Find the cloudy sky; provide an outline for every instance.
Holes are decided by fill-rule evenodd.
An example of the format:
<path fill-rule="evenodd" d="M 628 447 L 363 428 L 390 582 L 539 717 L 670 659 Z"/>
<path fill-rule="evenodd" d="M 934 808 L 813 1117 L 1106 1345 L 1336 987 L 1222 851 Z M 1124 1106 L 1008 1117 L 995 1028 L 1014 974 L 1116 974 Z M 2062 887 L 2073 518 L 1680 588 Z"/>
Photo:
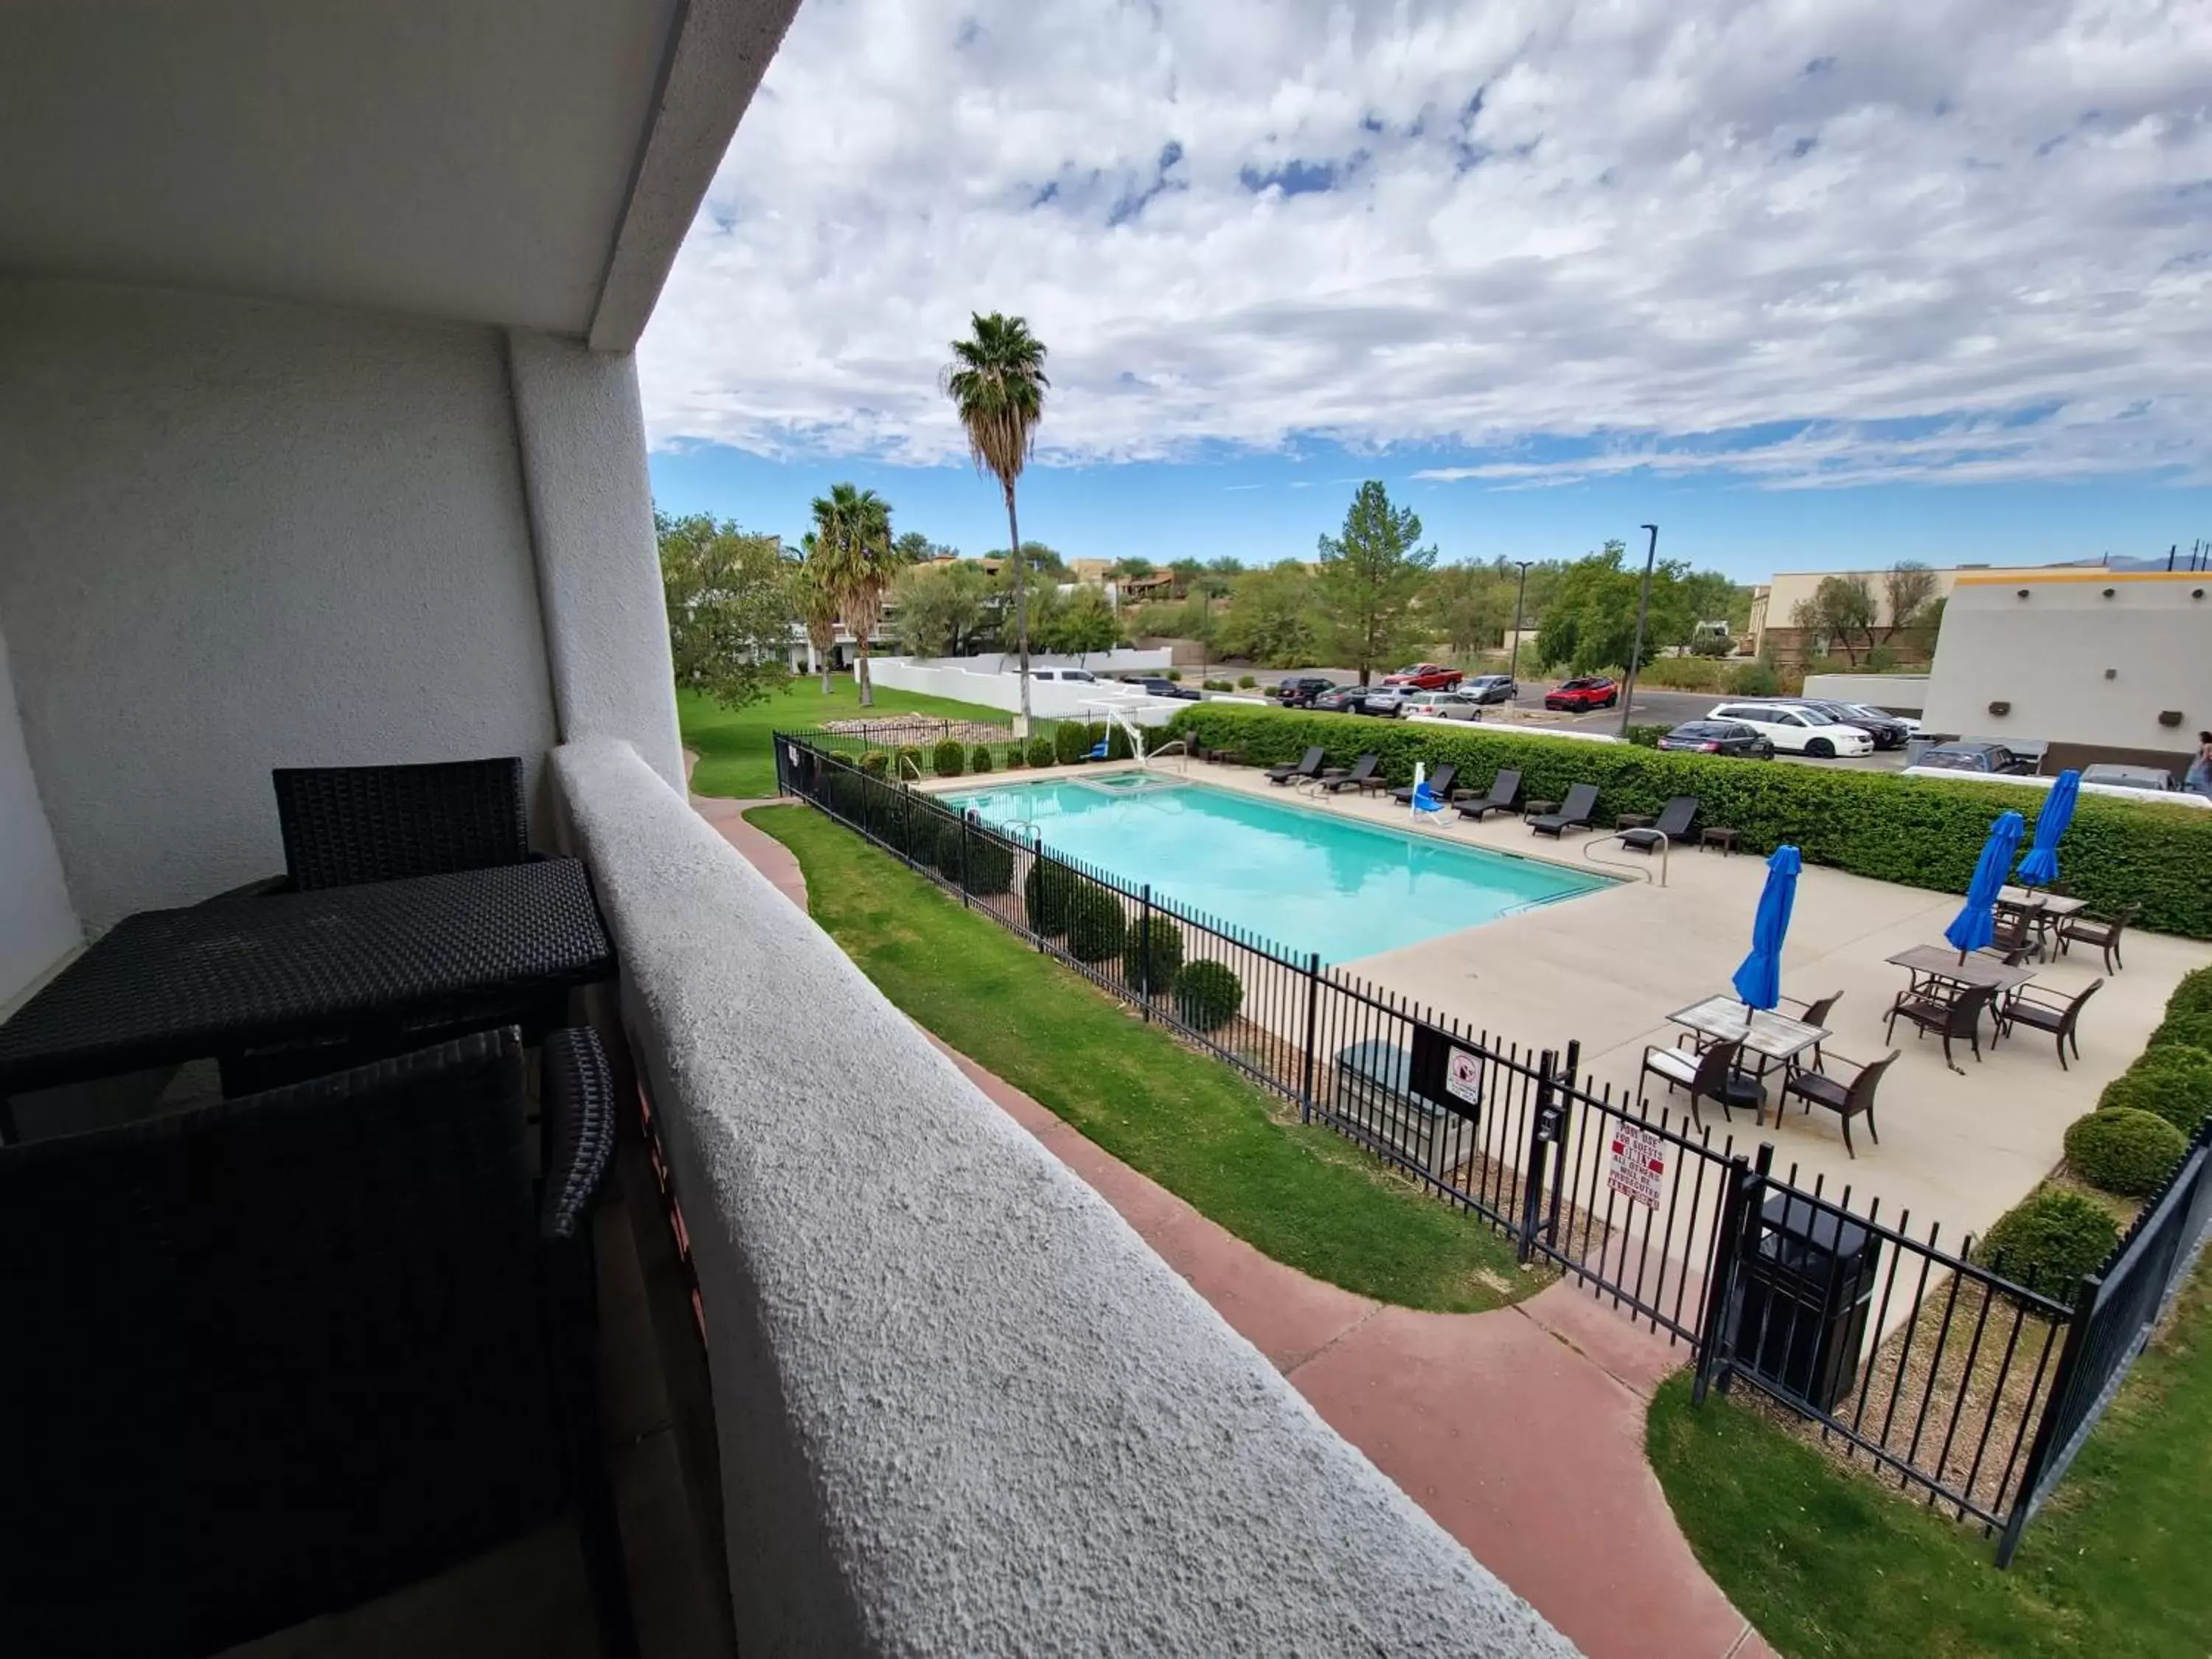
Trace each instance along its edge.
<path fill-rule="evenodd" d="M 1507 0 L 1324 4 L 1313 0 L 805 0 L 695 226 L 641 353 L 660 496 L 795 535 L 809 495 L 836 477 L 880 488 L 909 526 L 978 550 L 1004 531 L 994 491 L 975 482 L 935 377 L 971 309 L 1018 312 L 1049 346 L 1053 386 L 1024 529 L 1071 552 L 1304 556 L 1359 476 L 1382 476 L 1417 503 L 1450 556 L 1568 551 L 1657 516 L 1674 550 L 1736 567 L 1798 568 L 1854 547 L 1955 558 L 2146 552 L 2212 532 L 2212 12 L 2205 0 Z"/>

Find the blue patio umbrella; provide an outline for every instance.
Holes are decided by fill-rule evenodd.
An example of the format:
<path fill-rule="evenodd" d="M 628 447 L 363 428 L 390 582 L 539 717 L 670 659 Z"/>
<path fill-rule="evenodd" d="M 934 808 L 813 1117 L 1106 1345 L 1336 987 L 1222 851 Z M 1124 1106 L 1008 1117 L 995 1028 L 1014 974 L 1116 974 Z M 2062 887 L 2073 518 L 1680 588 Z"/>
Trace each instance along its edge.
<path fill-rule="evenodd" d="M 2070 823 L 2078 799 L 2080 772 L 2070 769 L 2060 773 L 2037 820 L 2032 847 L 2019 866 L 2018 880 L 2025 886 L 2047 886 L 2059 876 L 2056 848 Z"/>
<path fill-rule="evenodd" d="M 1960 952 L 1962 962 L 1967 953 L 1987 946 L 1994 937 L 1994 911 L 1998 895 L 2007 878 L 2024 829 L 2024 822 L 2019 812 L 2007 810 L 1996 819 L 1979 858 L 1961 910 L 1947 928 L 1945 936 Z"/>
<path fill-rule="evenodd" d="M 1767 861 L 1768 874 L 1754 918 L 1752 950 L 1735 974 L 1732 985 L 1748 1008 L 1771 1010 L 1780 999 L 1781 953 L 1789 927 L 1802 860 L 1798 848 L 1786 844 L 1777 848 Z"/>

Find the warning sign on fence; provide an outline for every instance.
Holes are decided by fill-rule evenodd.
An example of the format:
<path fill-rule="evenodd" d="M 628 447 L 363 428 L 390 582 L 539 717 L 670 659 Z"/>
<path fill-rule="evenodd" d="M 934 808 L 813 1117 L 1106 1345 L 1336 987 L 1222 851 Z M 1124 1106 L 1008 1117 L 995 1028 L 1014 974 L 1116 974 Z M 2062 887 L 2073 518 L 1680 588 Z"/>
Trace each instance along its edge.
<path fill-rule="evenodd" d="M 1616 1126 L 1611 1145 L 1611 1166 L 1607 1185 L 1614 1192 L 1646 1206 L 1656 1208 L 1659 1201 L 1661 1183 L 1665 1171 L 1664 1144 L 1656 1131 L 1624 1121 Z"/>

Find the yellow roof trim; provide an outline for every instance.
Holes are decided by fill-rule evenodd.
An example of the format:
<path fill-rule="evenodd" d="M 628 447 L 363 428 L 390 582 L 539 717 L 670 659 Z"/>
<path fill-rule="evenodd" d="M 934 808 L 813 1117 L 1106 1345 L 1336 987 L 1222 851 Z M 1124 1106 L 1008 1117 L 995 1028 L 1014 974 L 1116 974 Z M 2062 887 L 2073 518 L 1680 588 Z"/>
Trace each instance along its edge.
<path fill-rule="evenodd" d="M 2203 571 L 2126 571 L 2087 570 L 2035 575 L 2022 574 L 1961 574 L 1955 579 L 1954 586 L 2022 586 L 2052 583 L 2112 583 L 2136 581 L 2206 581 L 2212 574 Z"/>

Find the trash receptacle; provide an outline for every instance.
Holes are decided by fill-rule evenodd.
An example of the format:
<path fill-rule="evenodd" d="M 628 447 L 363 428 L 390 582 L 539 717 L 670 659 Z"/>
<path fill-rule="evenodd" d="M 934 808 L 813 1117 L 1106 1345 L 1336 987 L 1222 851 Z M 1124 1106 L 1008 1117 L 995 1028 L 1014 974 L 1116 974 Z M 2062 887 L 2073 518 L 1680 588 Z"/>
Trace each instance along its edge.
<path fill-rule="evenodd" d="M 1759 1236 L 1740 1274 L 1730 1346 L 1738 1364 L 1822 1412 L 1832 1412 L 1855 1382 L 1875 1284 L 1880 1241 L 1869 1230 L 1820 1206 L 1778 1192 L 1766 1198 L 1759 1224 Z"/>

